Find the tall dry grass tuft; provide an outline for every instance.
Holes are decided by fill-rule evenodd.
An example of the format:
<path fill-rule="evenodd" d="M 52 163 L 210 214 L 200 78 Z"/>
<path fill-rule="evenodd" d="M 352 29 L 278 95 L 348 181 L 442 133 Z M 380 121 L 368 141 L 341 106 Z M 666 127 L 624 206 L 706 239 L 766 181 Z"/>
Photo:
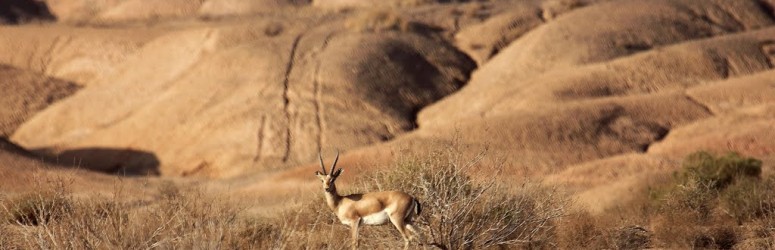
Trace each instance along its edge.
<path fill-rule="evenodd" d="M 49 222 L 61 219 L 63 215 L 72 212 L 73 208 L 73 202 L 67 195 L 67 189 L 65 183 L 60 181 L 54 184 L 55 188 L 38 192 L 30 192 L 21 194 L 14 197 L 2 199 L 0 205 L 1 210 L 0 218 L 7 223 L 25 226 L 36 226 L 49 223 Z"/>
<path fill-rule="evenodd" d="M 140 201 L 128 201 L 120 189 L 116 190 L 112 197 L 107 198 L 91 197 L 76 197 L 62 188 L 34 190 L 30 193 L 2 200 L 3 214 L 4 221 L 1 227 L 0 245 L 9 249 L 208 249 L 228 248 L 251 249 L 264 249 L 273 247 L 273 239 L 277 238 L 275 229 L 267 229 L 269 224 L 251 222 L 239 216 L 241 208 L 227 201 L 205 196 L 202 191 L 192 190 L 183 190 L 175 184 L 169 183 L 161 186 L 156 200 Z"/>
<path fill-rule="evenodd" d="M 692 183 L 714 189 L 720 190 L 725 188 L 736 181 L 745 178 L 758 178 L 761 174 L 762 161 L 754 158 L 744 157 L 737 153 L 732 152 L 719 156 L 704 151 L 700 151 L 691 154 L 686 157 L 683 162 L 683 183 Z"/>
<path fill-rule="evenodd" d="M 564 215 L 569 200 L 554 188 L 549 188 L 527 182 L 518 182 L 505 185 L 497 178 L 498 166 L 490 166 L 488 171 L 479 171 L 486 166 L 479 164 L 486 155 L 486 150 L 468 159 L 464 158 L 461 148 L 452 146 L 444 150 L 436 151 L 428 155 L 409 158 L 399 163 L 392 169 L 379 173 L 369 181 L 375 190 L 402 190 L 413 195 L 421 201 L 423 212 L 419 219 L 429 244 L 445 249 L 491 248 L 504 246 L 539 247 L 554 246 L 555 221 Z M 473 179 L 472 174 L 493 173 L 480 179 Z"/>
<path fill-rule="evenodd" d="M 349 228 L 341 224 L 321 198 L 309 201 L 302 204 L 281 214 L 279 218 L 274 218 L 273 223 L 277 226 L 280 233 L 278 240 L 277 249 L 346 249 L 350 247 L 350 240 Z M 368 240 L 361 240 L 361 247 L 372 248 Z M 368 229 L 361 231 L 361 237 L 371 238 Z"/>

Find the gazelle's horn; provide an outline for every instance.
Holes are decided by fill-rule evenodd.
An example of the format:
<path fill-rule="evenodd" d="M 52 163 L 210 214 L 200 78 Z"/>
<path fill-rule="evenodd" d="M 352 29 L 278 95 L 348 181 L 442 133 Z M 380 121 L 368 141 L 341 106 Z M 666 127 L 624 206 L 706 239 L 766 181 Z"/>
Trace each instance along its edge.
<path fill-rule="evenodd" d="M 339 151 L 337 150 L 336 158 L 335 159 L 332 165 L 331 166 L 331 174 L 335 173 L 334 172 L 334 170 L 339 158 Z"/>
<path fill-rule="evenodd" d="M 324 162 L 323 161 L 321 152 L 319 150 L 319 157 L 320 165 L 322 170 L 322 174 L 325 175 L 326 175 L 326 171 L 324 166 Z"/>

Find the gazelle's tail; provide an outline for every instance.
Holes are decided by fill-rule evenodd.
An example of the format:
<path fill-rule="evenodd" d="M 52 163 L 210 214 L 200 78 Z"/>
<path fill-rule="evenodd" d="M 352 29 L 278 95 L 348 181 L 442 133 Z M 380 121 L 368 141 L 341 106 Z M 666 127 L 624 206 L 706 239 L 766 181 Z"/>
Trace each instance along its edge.
<path fill-rule="evenodd" d="M 422 210 L 421 204 L 419 202 L 416 198 L 414 200 L 413 198 L 414 207 L 414 211 L 417 216 L 419 216 Z"/>

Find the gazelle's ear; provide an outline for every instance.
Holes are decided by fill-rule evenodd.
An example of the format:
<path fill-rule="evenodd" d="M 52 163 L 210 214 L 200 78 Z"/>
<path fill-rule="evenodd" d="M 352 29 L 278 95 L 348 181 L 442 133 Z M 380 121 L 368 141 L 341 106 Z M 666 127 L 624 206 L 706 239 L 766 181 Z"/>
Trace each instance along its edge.
<path fill-rule="evenodd" d="M 345 171 L 341 168 L 340 168 L 338 169 L 337 169 L 333 175 L 333 176 L 337 177 L 342 173 Z"/>
<path fill-rule="evenodd" d="M 326 176 L 319 171 L 316 171 L 315 173 L 315 177 L 316 176 L 322 180 L 322 179 Z"/>

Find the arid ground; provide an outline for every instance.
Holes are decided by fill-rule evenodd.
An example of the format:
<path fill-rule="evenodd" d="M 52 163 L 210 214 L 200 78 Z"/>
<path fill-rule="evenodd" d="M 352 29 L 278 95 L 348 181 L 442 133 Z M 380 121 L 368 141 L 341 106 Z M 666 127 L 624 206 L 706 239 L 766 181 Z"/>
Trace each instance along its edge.
<path fill-rule="evenodd" d="M 440 150 L 471 163 L 464 174 L 476 183 L 494 183 L 516 196 L 525 182 L 552 188 L 567 198 L 553 243 L 514 241 L 499 247 L 575 248 L 574 241 L 593 242 L 587 248 L 698 247 L 772 248 L 775 227 L 752 229 L 755 220 L 741 219 L 722 207 L 710 212 L 714 220 L 726 222 L 725 213 L 738 220 L 723 229 L 697 224 L 685 242 L 665 235 L 681 235 L 660 229 L 676 218 L 634 215 L 628 209 L 648 201 L 649 190 L 675 180 L 688 154 L 703 151 L 719 154 L 730 152 L 760 160 L 762 180 L 775 174 L 775 4 L 770 0 L 481 0 L 475 1 L 393 0 L 0 0 L 0 201 L 66 186 L 68 198 L 107 199 L 136 210 L 152 206 L 175 190 L 194 190 L 199 199 L 226 199 L 240 204 L 236 217 L 275 220 L 323 199 L 319 180 L 313 176 L 319 151 L 329 163 L 338 150 L 342 155 L 338 164 L 347 170 L 338 184 L 343 192 L 370 191 L 369 179 L 415 160 L 439 157 Z M 0 227 L 17 247 L 65 247 L 17 235 L 34 235 L 19 222 Z M 295 226 L 322 225 L 336 241 L 346 242 L 348 230 L 333 220 Z M 305 245 L 261 243 L 278 248 L 338 248 L 336 244 L 315 245 L 307 236 Z M 142 248 L 151 246 L 95 240 L 97 248 Z M 628 232 L 624 227 L 645 231 L 647 240 L 620 239 Z M 720 243 L 728 229 L 735 235 L 732 246 Z M 187 246 L 161 241 L 156 247 L 175 248 Z M 292 233 L 271 239 L 295 241 Z M 385 236 L 400 241 L 398 235 L 386 229 Z M 237 248 L 260 248 L 241 241 Z M 318 213 L 331 213 L 321 204 Z"/>

